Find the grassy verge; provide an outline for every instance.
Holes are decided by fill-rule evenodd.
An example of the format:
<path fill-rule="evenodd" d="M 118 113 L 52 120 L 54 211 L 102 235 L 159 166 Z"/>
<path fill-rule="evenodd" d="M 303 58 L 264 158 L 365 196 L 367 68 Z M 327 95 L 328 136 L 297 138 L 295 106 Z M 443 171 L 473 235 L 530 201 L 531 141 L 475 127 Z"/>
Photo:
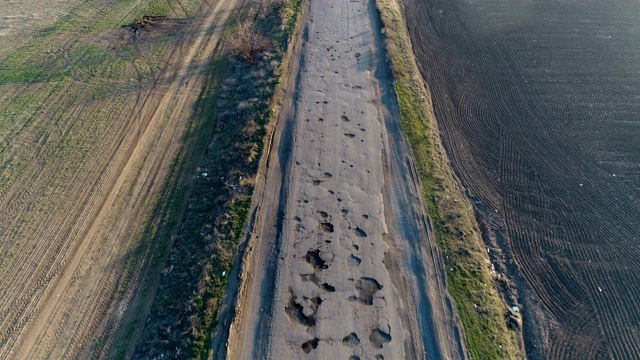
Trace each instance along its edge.
<path fill-rule="evenodd" d="M 113 349 L 114 358 L 127 357 L 127 342 L 137 341 L 133 358 L 207 358 L 211 350 L 211 340 L 218 323 L 218 313 L 239 240 L 242 236 L 250 208 L 255 176 L 268 129 L 274 117 L 272 109 L 285 60 L 288 43 L 299 12 L 300 1 L 296 0 L 283 7 L 272 10 L 262 8 L 260 2 L 250 3 L 232 17 L 237 21 L 255 21 L 257 29 L 271 39 L 271 47 L 253 63 L 247 63 L 234 54 L 229 44 L 223 44 L 217 51 L 217 56 L 211 60 L 209 72 L 193 118 L 186 132 L 183 149 L 178 156 L 153 221 L 149 224 L 148 239 L 157 249 L 141 291 L 157 286 L 157 292 L 148 314 L 136 314 L 142 307 L 136 306 L 130 311 L 135 314 L 121 330 L 122 336 Z M 227 31 L 231 37 L 234 26 L 230 26 Z"/>
<path fill-rule="evenodd" d="M 455 302 L 458 314 L 464 329 L 468 347 L 473 359 L 511 359 L 523 357 L 518 333 L 508 328 L 505 321 L 506 307 L 495 289 L 488 257 L 475 221 L 473 210 L 448 164 L 447 158 L 439 138 L 437 125 L 431 104 L 432 99 L 428 89 L 423 83 L 413 57 L 413 53 L 402 14 L 395 0 L 376 0 L 386 33 L 386 45 L 394 73 L 395 87 L 399 102 L 402 125 L 413 152 L 414 159 L 419 172 L 424 197 L 428 211 L 434 223 L 437 242 L 444 256 L 447 274 L 448 289 Z"/>

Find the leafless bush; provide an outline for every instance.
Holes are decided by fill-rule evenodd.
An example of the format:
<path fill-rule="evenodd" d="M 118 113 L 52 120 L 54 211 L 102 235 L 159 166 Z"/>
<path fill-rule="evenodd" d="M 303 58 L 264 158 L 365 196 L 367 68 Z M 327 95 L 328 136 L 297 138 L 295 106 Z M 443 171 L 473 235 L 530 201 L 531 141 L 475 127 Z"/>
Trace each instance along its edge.
<path fill-rule="evenodd" d="M 285 7 L 289 4 L 291 0 L 262 0 L 262 1 L 267 12 L 274 12 L 282 10 Z"/>
<path fill-rule="evenodd" d="M 255 26 L 254 22 L 240 22 L 227 38 L 233 50 L 248 62 L 253 63 L 257 60 L 258 56 L 266 51 L 270 45 L 270 39 L 259 31 Z"/>

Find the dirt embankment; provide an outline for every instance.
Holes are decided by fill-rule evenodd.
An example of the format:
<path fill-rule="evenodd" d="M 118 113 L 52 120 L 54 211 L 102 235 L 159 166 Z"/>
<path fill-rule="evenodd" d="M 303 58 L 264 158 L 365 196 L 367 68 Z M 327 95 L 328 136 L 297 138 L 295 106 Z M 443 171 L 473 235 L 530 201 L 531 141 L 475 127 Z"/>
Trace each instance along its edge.
<path fill-rule="evenodd" d="M 373 1 L 315 1 L 307 3 L 301 36 L 287 90 L 287 97 L 268 156 L 266 170 L 257 187 L 251 236 L 243 261 L 242 281 L 227 349 L 227 357 L 235 359 L 271 358 L 373 358 L 380 359 L 467 358 L 463 337 L 448 298 L 441 259 L 434 247 L 429 217 L 425 214 L 415 170 L 401 133 L 396 102 Z"/>

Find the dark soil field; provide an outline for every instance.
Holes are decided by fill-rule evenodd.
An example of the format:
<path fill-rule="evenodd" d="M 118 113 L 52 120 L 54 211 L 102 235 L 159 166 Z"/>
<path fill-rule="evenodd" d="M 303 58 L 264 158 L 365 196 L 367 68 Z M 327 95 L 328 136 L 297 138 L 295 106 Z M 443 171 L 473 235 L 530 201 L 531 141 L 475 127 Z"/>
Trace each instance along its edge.
<path fill-rule="evenodd" d="M 640 297 L 638 275 L 640 268 L 640 105 L 640 4 L 636 1 L 520 1 L 404 0 L 405 14 L 423 77 L 431 89 L 441 135 L 453 166 L 475 204 L 483 235 L 496 270 L 507 275 L 500 283 L 508 303 L 517 304 L 523 313 L 525 344 L 529 358 L 572 359 L 640 359 Z"/>

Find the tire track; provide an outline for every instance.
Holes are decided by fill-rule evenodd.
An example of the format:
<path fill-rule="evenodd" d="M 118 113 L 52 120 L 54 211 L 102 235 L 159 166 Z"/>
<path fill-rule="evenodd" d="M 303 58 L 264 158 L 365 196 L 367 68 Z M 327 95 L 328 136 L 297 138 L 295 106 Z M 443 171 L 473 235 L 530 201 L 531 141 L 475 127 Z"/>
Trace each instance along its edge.
<path fill-rule="evenodd" d="M 221 24 L 225 22 L 234 3 L 218 2 L 202 7 L 202 12 L 185 31 L 185 39 L 168 55 L 165 70 L 154 86 L 149 87 L 145 95 L 123 100 L 118 106 L 93 107 L 90 102 L 74 103 L 72 98 L 58 113 L 79 120 L 108 113 L 110 119 L 119 118 L 128 121 L 114 121 L 99 130 L 105 134 L 111 133 L 105 142 L 110 145 L 100 152 L 99 161 L 88 163 L 90 152 L 75 160 L 86 171 L 76 171 L 69 177 L 71 166 L 61 163 L 45 168 L 45 172 L 37 172 L 37 164 L 23 174 L 24 179 L 34 175 L 31 187 L 21 188 L 11 185 L 15 192 L 8 196 L 5 192 L 2 208 L 10 211 L 14 219 L 25 214 L 33 214 L 33 205 L 51 183 L 53 192 L 73 194 L 57 204 L 46 205 L 70 210 L 70 213 L 53 212 L 53 216 L 41 216 L 34 225 L 14 222 L 12 236 L 17 239 L 27 232 L 52 241 L 42 242 L 31 253 L 14 246 L 13 251 L 41 258 L 43 250 L 49 253 L 43 260 L 33 262 L 37 267 L 34 272 L 18 267 L 12 285 L 0 287 L 3 294 L 18 294 L 17 301 L 7 302 L 10 308 L 0 309 L 4 320 L 0 325 L 0 357 L 39 358 L 53 356 L 85 357 L 104 322 L 107 314 L 119 313 L 113 299 L 119 286 L 129 279 L 135 280 L 140 269 L 130 268 L 122 256 L 134 250 L 144 222 L 132 222 L 137 214 L 148 214 L 179 144 L 184 126 L 202 83 L 203 66 L 219 40 Z M 61 99 L 86 84 L 72 83 L 55 96 Z M 64 137 L 77 127 L 73 121 L 67 124 Z M 46 113 L 55 106 L 42 107 L 41 119 L 51 116 Z M 74 183 L 85 183 L 90 186 L 72 188 Z M 84 134 L 99 135 L 89 127 Z M 189 34 L 198 34 L 190 41 Z M 110 268 L 105 274 L 99 270 Z M 154 151 L 157 146 L 163 151 Z M 52 227 L 52 222 L 61 225 Z"/>
<path fill-rule="evenodd" d="M 632 162 L 640 157 L 639 148 L 628 145 L 631 136 L 600 124 L 618 124 L 639 107 L 637 100 L 616 89 L 618 85 L 630 89 L 639 85 L 636 72 L 621 78 L 620 73 L 638 50 L 636 46 L 619 47 L 631 37 L 624 32 L 625 22 L 632 21 L 622 10 L 635 5 L 623 4 L 596 10 L 597 5 L 555 4 L 511 4 L 496 10 L 492 1 L 475 4 L 462 1 L 438 2 L 406 1 L 407 13 L 416 54 L 421 62 L 421 73 L 433 89 L 437 117 L 443 131 L 442 136 L 457 173 L 479 203 L 496 214 L 482 215 L 504 222 L 505 250 L 516 260 L 513 275 L 520 286 L 525 312 L 525 332 L 529 332 L 527 347 L 531 357 L 570 358 L 637 358 L 639 337 L 636 287 L 625 290 L 619 284 L 632 284 L 639 265 L 634 259 L 638 256 L 637 231 L 640 208 L 633 194 L 638 185 L 623 164 L 620 169 L 598 160 L 612 157 Z M 606 31 L 619 40 L 597 44 L 610 51 L 595 52 L 583 62 L 575 62 L 588 48 L 585 34 Z M 510 27 L 515 18 L 502 11 L 517 9 L 525 20 Z M 622 55 L 608 67 L 599 66 L 612 52 Z M 638 133 L 628 120 L 624 126 L 629 135 Z M 612 101 L 617 96 L 630 101 Z M 611 172 L 627 178 L 618 180 Z"/>

